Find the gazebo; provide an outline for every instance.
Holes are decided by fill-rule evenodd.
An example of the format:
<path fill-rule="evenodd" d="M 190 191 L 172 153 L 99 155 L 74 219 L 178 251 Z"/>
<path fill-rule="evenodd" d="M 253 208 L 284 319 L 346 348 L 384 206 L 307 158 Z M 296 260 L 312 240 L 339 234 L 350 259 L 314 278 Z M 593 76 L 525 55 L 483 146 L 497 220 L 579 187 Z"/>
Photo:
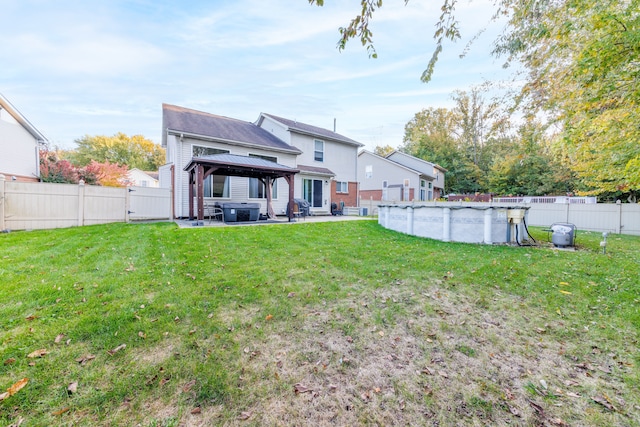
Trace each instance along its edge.
<path fill-rule="evenodd" d="M 194 195 L 196 199 L 198 220 L 204 220 L 204 180 L 212 174 L 228 176 L 238 176 L 258 179 L 265 185 L 267 200 L 267 214 L 269 218 L 275 217 L 272 205 L 272 184 L 278 178 L 284 178 L 289 186 L 289 206 L 292 207 L 294 202 L 294 174 L 301 172 L 297 169 L 257 157 L 252 157 L 229 154 L 216 154 L 197 157 L 193 157 L 184 169 L 189 175 L 188 193 L 189 197 L 189 218 L 194 219 Z M 293 209 L 289 208 L 288 213 L 289 222 L 293 217 Z"/>

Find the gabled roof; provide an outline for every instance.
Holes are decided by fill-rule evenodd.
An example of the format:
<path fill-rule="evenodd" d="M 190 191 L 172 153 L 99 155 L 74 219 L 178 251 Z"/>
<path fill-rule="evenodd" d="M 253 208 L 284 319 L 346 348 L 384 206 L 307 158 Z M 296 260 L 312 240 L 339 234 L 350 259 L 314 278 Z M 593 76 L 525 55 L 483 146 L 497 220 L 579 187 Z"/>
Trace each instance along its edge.
<path fill-rule="evenodd" d="M 372 152 L 366 150 L 362 150 L 358 153 L 358 157 L 365 154 L 376 157 L 380 160 L 384 161 L 395 167 L 406 170 L 421 176 L 427 176 L 432 180 L 436 178 L 430 174 L 426 174 L 425 172 L 417 170 L 403 164 L 396 162 L 392 160 L 387 157 L 380 156 Z"/>
<path fill-rule="evenodd" d="M 395 155 L 400 155 L 411 159 L 422 163 L 426 165 L 435 167 L 445 172 L 448 170 L 445 168 L 435 163 L 430 162 L 397 150 L 392 151 L 392 152 L 385 156 L 385 158 L 390 158 Z"/>
<path fill-rule="evenodd" d="M 303 123 L 262 112 L 256 124 L 260 125 L 264 119 L 264 117 L 268 117 L 288 127 L 288 131 L 335 141 L 360 147 L 365 145 L 354 140 L 330 130 Z"/>
<path fill-rule="evenodd" d="M 301 154 L 300 150 L 286 143 L 267 131 L 252 123 L 168 104 L 163 104 L 163 129 L 167 132 L 179 135 L 240 145 L 254 146 L 273 150 Z M 166 133 L 163 132 L 162 146 L 166 146 Z"/>
<path fill-rule="evenodd" d="M 5 110 L 22 126 L 40 143 L 44 143 L 47 141 L 46 137 L 35 128 L 14 106 L 0 93 L 0 108 Z"/>

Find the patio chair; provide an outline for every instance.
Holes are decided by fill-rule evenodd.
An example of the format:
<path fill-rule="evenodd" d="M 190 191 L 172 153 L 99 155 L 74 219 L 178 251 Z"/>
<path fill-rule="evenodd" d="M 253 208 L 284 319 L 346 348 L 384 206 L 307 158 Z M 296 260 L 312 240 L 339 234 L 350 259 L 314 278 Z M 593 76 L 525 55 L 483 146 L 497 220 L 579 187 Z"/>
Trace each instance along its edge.
<path fill-rule="evenodd" d="M 222 221 L 224 221 L 224 210 L 219 207 L 212 205 L 208 206 L 207 207 L 207 214 L 209 217 L 209 223 L 211 223 L 214 219 Z"/>
<path fill-rule="evenodd" d="M 295 218 L 299 218 L 302 216 L 306 221 L 306 217 L 303 215 L 302 215 L 299 207 L 297 203 L 293 203 L 293 217 Z"/>

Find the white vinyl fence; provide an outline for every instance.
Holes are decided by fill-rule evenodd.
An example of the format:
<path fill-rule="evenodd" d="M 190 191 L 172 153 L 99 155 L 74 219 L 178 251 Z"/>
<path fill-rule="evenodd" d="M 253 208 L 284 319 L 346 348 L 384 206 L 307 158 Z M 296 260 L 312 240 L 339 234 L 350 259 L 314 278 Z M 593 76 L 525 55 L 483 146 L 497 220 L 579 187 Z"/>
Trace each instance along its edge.
<path fill-rule="evenodd" d="M 567 203 L 563 204 L 551 203 L 547 204 L 541 203 L 532 203 L 528 212 L 528 225 L 541 226 L 548 226 L 557 222 L 572 223 L 580 230 L 615 233 L 619 234 L 640 235 L 640 204 L 607 204 L 603 203 L 593 204 L 581 204 Z"/>
<path fill-rule="evenodd" d="M 126 222 L 138 220 L 152 220 L 171 219 L 171 197 L 169 189 L 140 187 L 118 188 L 84 185 L 6 181 L 4 176 L 0 174 L 0 230 L 48 229 L 116 222 Z"/>

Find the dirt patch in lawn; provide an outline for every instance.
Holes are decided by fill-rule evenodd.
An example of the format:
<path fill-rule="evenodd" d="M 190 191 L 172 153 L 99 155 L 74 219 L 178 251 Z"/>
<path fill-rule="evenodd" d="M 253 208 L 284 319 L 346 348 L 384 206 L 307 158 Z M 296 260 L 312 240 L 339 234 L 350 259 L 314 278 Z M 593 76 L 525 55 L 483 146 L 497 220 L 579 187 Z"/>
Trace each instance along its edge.
<path fill-rule="evenodd" d="M 590 338 L 588 331 L 563 333 L 569 326 L 525 304 L 523 300 L 498 293 L 489 301 L 476 299 L 440 284 L 428 287 L 413 283 L 396 282 L 389 289 L 355 293 L 346 300 L 325 302 L 317 307 L 301 305 L 294 318 L 267 325 L 259 336 L 245 328 L 234 336 L 239 348 L 233 369 L 237 370 L 241 402 L 230 402 L 220 416 L 226 425 L 310 425 L 321 426 L 375 424 L 382 425 L 626 425 L 640 421 L 640 408 L 633 402 L 633 393 L 617 374 L 634 368 L 630 360 L 606 351 L 605 346 Z"/>

